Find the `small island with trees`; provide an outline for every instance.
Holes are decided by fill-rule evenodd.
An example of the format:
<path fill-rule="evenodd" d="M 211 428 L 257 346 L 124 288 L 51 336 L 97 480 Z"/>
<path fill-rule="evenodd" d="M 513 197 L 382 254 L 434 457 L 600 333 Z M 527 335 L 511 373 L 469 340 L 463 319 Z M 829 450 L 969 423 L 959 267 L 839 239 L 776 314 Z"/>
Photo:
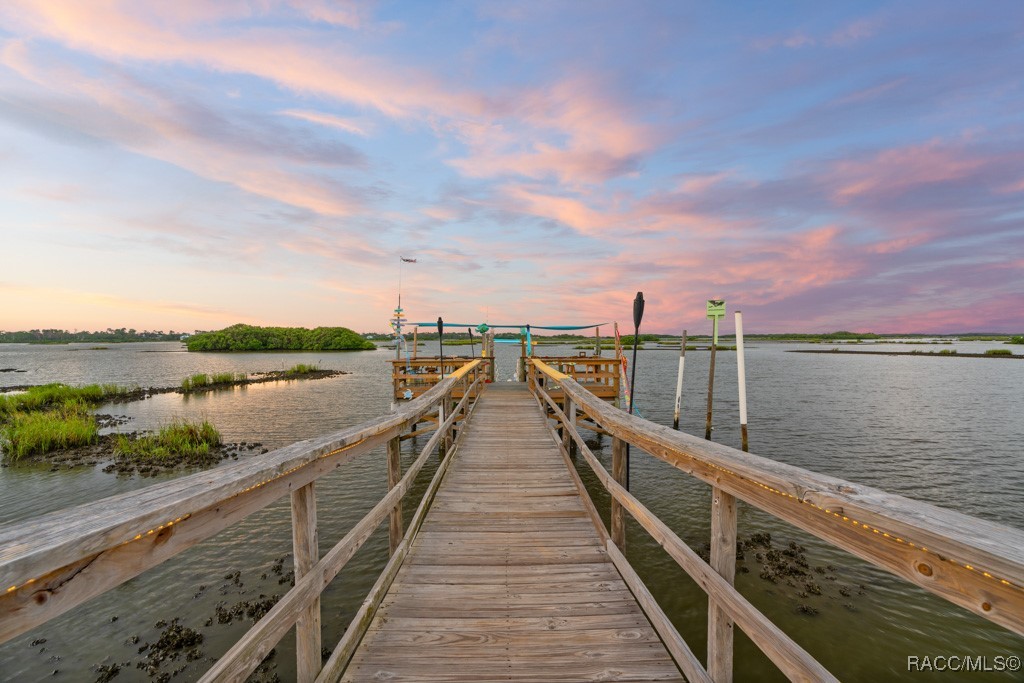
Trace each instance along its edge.
<path fill-rule="evenodd" d="M 297 327 L 260 327 L 242 324 L 237 324 L 218 331 L 200 332 L 188 337 L 185 341 L 188 350 L 198 352 L 221 351 L 334 351 L 371 350 L 377 348 L 375 344 L 349 328 L 341 327 L 319 327 L 312 329 Z"/>

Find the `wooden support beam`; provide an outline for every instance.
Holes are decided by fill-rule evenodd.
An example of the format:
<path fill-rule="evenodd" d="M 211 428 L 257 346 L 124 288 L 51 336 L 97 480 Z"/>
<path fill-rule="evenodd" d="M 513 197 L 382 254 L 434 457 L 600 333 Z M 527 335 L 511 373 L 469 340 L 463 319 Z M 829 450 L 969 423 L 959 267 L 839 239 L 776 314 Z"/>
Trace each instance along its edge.
<path fill-rule="evenodd" d="M 399 437 L 395 437 L 388 442 L 387 448 L 388 488 L 393 489 L 401 480 L 401 443 Z M 403 524 L 402 503 L 400 499 L 391 511 L 389 523 L 389 532 L 390 552 L 393 556 L 403 536 Z"/>
<path fill-rule="evenodd" d="M 736 563 L 737 522 L 735 497 L 717 488 L 713 487 L 712 492 L 710 560 L 711 568 L 730 584 L 734 584 Z M 709 595 L 708 642 L 708 672 L 715 683 L 731 683 L 733 679 L 733 645 L 734 639 L 733 622 L 713 595 Z"/>
<path fill-rule="evenodd" d="M 318 536 L 315 483 L 314 481 L 291 493 L 292 530 L 295 577 L 297 581 L 310 572 L 319 560 Z M 301 613 L 296 622 L 296 642 L 297 682 L 302 683 L 312 683 L 320 669 L 321 620 L 320 599 L 317 595 Z"/>

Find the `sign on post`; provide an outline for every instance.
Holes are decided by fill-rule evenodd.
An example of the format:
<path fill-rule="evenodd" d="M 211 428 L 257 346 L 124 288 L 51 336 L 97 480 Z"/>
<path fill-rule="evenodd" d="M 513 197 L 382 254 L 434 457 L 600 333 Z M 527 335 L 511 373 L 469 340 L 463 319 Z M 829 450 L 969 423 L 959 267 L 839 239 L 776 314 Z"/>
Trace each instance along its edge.
<path fill-rule="evenodd" d="M 718 332 L 718 321 L 726 315 L 726 304 L 725 300 L 717 299 L 711 299 L 706 302 L 707 318 L 713 320 L 713 344 L 717 346 Z"/>

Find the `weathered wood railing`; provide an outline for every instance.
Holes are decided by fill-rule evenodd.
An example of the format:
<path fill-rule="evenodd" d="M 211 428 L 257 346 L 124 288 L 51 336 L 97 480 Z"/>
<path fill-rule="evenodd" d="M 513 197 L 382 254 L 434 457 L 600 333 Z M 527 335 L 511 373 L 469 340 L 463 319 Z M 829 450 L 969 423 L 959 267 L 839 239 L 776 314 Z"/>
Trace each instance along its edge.
<path fill-rule="evenodd" d="M 19 523 L 0 533 L 0 643 L 31 629 L 165 561 L 284 496 L 291 495 L 296 585 L 204 676 L 203 681 L 244 680 L 293 625 L 296 629 L 298 681 L 312 681 L 339 662 L 354 636 L 347 633 L 321 672 L 319 595 L 381 523 L 389 518 L 392 558 L 384 575 L 396 568 L 422 518 L 439 478 L 435 476 L 407 532 L 403 536 L 401 502 L 436 446 L 448 453 L 453 446 L 452 428 L 457 417 L 469 415 L 484 377 L 479 360 L 466 364 L 417 399 L 405 404 L 396 412 L 332 434 L 284 447 L 253 460 L 185 477 Z M 318 551 L 315 493 L 315 480 L 358 456 L 386 443 L 389 492 L 322 558 Z M 439 425 L 405 474 L 400 473 L 399 438 L 423 417 L 437 411 Z M 348 631 L 358 634 L 359 614 Z M 462 397 L 456 406 L 451 396 L 457 388 Z"/>
<path fill-rule="evenodd" d="M 393 393 L 396 399 L 409 399 L 417 397 L 425 393 L 444 378 L 465 365 L 478 360 L 489 380 L 494 381 L 493 357 L 477 358 L 453 355 L 444 357 L 443 361 L 437 357 L 422 356 L 415 359 L 399 359 L 391 361 Z M 456 397 L 462 397 L 457 392 Z"/>
<path fill-rule="evenodd" d="M 790 680 L 836 680 L 820 664 L 747 601 L 733 586 L 736 557 L 736 498 L 754 506 L 1017 633 L 1024 634 L 1024 532 L 917 501 L 763 458 L 685 434 L 620 411 L 590 394 L 573 379 L 538 360 L 532 360 L 538 373 L 535 390 L 541 403 L 558 421 L 566 451 L 574 446 L 613 498 L 608 552 L 685 674 L 692 680 L 732 681 L 732 626 L 735 622 Z M 711 562 L 705 562 L 625 488 L 625 443 L 635 446 L 712 486 Z M 707 669 L 696 658 L 650 596 L 622 554 L 626 510 L 709 595 Z M 577 428 L 581 412 L 612 436 L 612 474 L 608 473 L 584 442 Z M 550 396 L 556 386 L 564 398 L 561 405 Z"/>

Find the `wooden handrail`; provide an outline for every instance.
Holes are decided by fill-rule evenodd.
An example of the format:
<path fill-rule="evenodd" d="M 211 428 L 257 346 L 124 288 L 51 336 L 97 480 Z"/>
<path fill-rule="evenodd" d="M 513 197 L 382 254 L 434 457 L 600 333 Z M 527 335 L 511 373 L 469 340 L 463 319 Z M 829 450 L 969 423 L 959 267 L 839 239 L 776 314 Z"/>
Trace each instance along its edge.
<path fill-rule="evenodd" d="M 630 443 L 685 472 L 779 518 L 1019 634 L 1024 634 L 1024 532 L 943 508 L 764 458 L 669 429 L 607 405 L 567 376 L 534 359 L 536 370 L 554 383 L 607 432 Z"/>
<path fill-rule="evenodd" d="M 417 458 L 396 487 L 392 488 L 305 576 L 296 579 L 295 585 L 200 679 L 201 683 L 245 680 L 296 622 L 304 608 L 313 601 L 344 567 L 412 486 L 416 477 L 437 445 L 454 422 L 455 415 L 464 407 L 470 396 L 468 390 L 459 405 L 428 441 Z"/>
<path fill-rule="evenodd" d="M 542 386 L 538 388 L 538 393 L 571 436 L 590 467 L 609 493 L 648 532 L 709 596 L 717 599 L 725 611 L 747 634 L 750 638 L 791 680 L 810 681 L 832 681 L 836 680 L 823 666 L 761 613 L 728 582 L 720 576 L 666 525 L 632 495 L 607 472 L 589 448 L 577 430 Z M 707 673 L 692 655 L 676 662 L 691 678 L 706 677 Z M 681 638 L 677 632 L 665 630 L 673 628 L 670 623 L 652 621 L 664 642 Z M 638 586 L 633 595 L 647 591 L 638 577 L 631 580 Z M 609 547 L 615 547 L 615 543 L 609 540 Z M 567 377 L 562 381 L 573 381 Z"/>
<path fill-rule="evenodd" d="M 7 527 L 0 532 L 0 644 L 124 582 L 328 473 L 400 434 L 448 399 L 452 389 L 480 366 L 477 360 L 460 368 L 423 395 L 405 405 L 398 411 L 325 436 L 292 444 L 255 459 L 199 473 L 53 513 Z M 451 424 L 446 421 L 437 432 L 441 435 Z"/>

